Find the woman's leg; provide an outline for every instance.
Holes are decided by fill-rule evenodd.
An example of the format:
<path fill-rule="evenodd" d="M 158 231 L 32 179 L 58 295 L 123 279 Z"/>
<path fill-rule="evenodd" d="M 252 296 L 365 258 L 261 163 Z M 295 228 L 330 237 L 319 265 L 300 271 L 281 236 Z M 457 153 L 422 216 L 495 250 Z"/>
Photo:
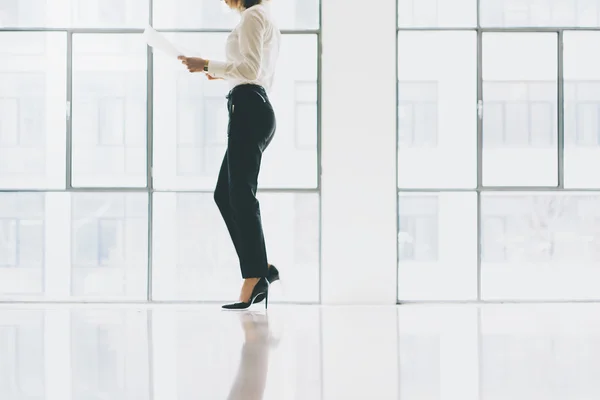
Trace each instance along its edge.
<path fill-rule="evenodd" d="M 265 101 L 266 95 L 256 95 L 251 87 L 244 87 L 237 90 L 229 100 L 230 121 L 228 128 L 228 139 L 227 160 L 229 199 L 231 214 L 235 227 L 235 240 L 240 262 L 241 271 L 244 282 L 240 296 L 240 301 L 246 302 L 259 279 L 268 275 L 268 265 L 266 248 L 262 225 L 259 201 L 256 197 L 258 179 L 263 153 L 273 136 L 275 128 L 275 117 L 271 104 Z"/>
<path fill-rule="evenodd" d="M 229 172 L 228 181 L 230 206 L 232 218 L 235 223 L 242 276 L 244 279 L 266 277 L 268 272 L 268 266 L 266 248 L 262 225 L 259 201 L 256 197 L 257 183 L 262 157 L 262 151 L 259 145 L 248 132 L 237 132 L 231 128 L 228 143 L 227 159 Z"/>
<path fill-rule="evenodd" d="M 241 259 L 240 247 L 239 243 L 237 227 L 233 217 L 233 211 L 231 207 L 229 193 L 229 176 L 228 155 L 226 151 L 224 156 L 214 193 L 214 200 L 218 207 L 229 232 L 231 238 L 239 259 Z"/>

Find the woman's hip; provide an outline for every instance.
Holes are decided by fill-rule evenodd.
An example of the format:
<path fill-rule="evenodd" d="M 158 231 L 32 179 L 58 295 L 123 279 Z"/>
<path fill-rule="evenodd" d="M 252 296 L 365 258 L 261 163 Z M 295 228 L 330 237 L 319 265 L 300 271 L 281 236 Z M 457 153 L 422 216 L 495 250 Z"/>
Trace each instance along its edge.
<path fill-rule="evenodd" d="M 264 142 L 267 146 L 274 134 L 276 126 L 276 117 L 272 106 L 264 89 L 257 85 L 240 85 L 233 89 L 227 97 L 228 101 L 229 124 L 228 135 L 243 136 L 244 139 L 255 139 L 253 141 Z"/>

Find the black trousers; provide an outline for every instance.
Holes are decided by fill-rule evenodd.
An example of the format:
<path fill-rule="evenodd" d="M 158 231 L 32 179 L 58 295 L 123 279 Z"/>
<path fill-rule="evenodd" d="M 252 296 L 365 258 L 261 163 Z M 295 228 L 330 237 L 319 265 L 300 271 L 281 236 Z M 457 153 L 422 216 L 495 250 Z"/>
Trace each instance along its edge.
<path fill-rule="evenodd" d="M 263 153 L 270 143 L 275 133 L 276 124 L 274 111 L 265 91 L 261 86 L 246 84 L 235 87 L 227 96 L 228 101 L 227 106 L 229 114 L 228 137 L 228 145 L 219 174 L 214 196 L 215 201 L 226 224 L 239 259 L 243 279 L 267 276 L 268 270 L 267 254 L 261 219 L 260 206 L 256 196 L 260 168 Z"/>

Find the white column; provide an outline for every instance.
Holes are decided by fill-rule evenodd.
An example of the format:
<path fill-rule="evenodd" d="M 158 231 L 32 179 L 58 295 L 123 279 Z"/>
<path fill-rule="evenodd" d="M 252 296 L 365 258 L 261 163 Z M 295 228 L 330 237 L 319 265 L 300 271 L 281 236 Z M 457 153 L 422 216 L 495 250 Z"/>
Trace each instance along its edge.
<path fill-rule="evenodd" d="M 368 2 L 351 2 L 340 0 L 322 0 L 323 53 L 322 58 L 322 303 L 327 304 L 345 303 L 396 304 L 396 217 L 396 89 L 396 0 L 375 0 Z"/>

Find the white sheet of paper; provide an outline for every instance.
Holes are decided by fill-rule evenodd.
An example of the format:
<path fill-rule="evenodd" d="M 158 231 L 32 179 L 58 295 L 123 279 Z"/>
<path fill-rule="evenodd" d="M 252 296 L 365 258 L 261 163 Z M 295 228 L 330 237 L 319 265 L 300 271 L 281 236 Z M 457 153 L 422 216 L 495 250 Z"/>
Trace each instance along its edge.
<path fill-rule="evenodd" d="M 155 30 L 151 26 L 147 26 L 144 31 L 143 35 L 148 45 L 154 49 L 157 49 L 169 56 L 175 58 L 181 55 L 185 55 L 184 52 L 179 49 L 173 44 L 169 41 L 161 34 Z"/>

